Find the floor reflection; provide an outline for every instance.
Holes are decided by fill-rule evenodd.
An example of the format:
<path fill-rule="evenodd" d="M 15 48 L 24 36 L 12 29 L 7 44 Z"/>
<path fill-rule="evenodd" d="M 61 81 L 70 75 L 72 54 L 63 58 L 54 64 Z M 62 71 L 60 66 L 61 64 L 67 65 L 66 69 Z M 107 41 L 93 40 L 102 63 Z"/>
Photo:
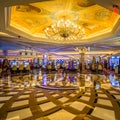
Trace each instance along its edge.
<path fill-rule="evenodd" d="M 111 74 L 110 76 L 109 74 L 109 79 L 112 86 L 114 87 L 118 87 L 119 91 L 120 89 L 120 76 L 117 76 L 113 74 Z"/>
<path fill-rule="evenodd" d="M 36 71 L 32 74 L 21 76 L 12 76 L 5 77 L 0 79 L 0 111 L 2 118 L 4 118 L 4 114 L 6 114 L 6 120 L 15 119 L 18 115 L 19 119 L 17 120 L 23 119 L 25 120 L 32 119 L 36 120 L 41 119 L 45 117 L 48 120 L 52 120 L 55 118 L 57 119 L 55 120 L 59 120 L 59 115 L 62 114 L 63 117 L 65 113 L 65 115 L 70 117 L 70 119 L 68 120 L 72 120 L 73 118 L 71 115 L 74 115 L 74 120 L 75 119 L 84 119 L 85 117 L 81 115 L 85 115 L 92 120 L 107 120 L 111 118 L 111 120 L 115 120 L 120 119 L 120 108 L 119 103 L 120 99 L 119 88 L 119 76 L 110 74 L 112 75 L 88 74 L 83 74 L 75 73 L 77 74 L 67 73 L 69 74 L 55 73 L 47 74 L 40 71 Z M 60 119 L 61 120 L 66 120 L 66 117 Z M 53 88 L 58 88 L 56 89 L 48 89 L 50 87 Z M 78 88 L 80 89 L 68 89 L 69 88 L 74 88 Z M 35 87 L 38 86 L 43 86 L 43 88 L 42 87 Z M 38 116 L 42 114 L 44 116 Z M 46 87 L 47 89 L 42 89 Z M 23 114 L 21 113 L 25 113 L 25 115 Z M 67 90 L 66 89 L 62 88 L 67 88 Z M 61 88 L 63 89 L 58 89 Z"/>
<path fill-rule="evenodd" d="M 15 76 L 11 77 L 9 76 L 6 78 L 2 78 L 2 79 L 0 82 L 1 85 L 2 83 L 2 80 L 6 82 L 9 86 L 11 86 L 20 88 L 35 87 L 37 85 L 43 86 L 56 87 L 84 87 L 95 87 L 93 88 L 98 89 L 102 86 L 100 85 L 103 84 L 110 83 L 112 87 L 117 87 L 119 90 L 120 86 L 120 76 L 119 76 L 112 74 L 108 75 L 92 74 L 83 74 L 75 73 L 77 74 L 67 73 L 69 74 L 63 73 L 65 74 L 59 73 L 55 73 L 49 74 L 43 73 L 40 71 L 34 71 L 34 74 L 32 74 L 21 76 Z"/>

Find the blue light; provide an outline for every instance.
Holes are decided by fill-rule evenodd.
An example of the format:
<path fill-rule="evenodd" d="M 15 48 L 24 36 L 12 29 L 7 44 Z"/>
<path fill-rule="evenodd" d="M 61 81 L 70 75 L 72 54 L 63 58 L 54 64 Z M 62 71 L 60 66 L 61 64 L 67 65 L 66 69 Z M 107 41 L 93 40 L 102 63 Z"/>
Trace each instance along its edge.
<path fill-rule="evenodd" d="M 117 58 L 120 58 L 118 55 Z"/>
<path fill-rule="evenodd" d="M 42 85 L 46 86 L 47 84 L 47 75 L 45 73 L 43 76 Z"/>
<path fill-rule="evenodd" d="M 47 55 L 45 53 L 44 58 L 47 58 Z"/>
<path fill-rule="evenodd" d="M 115 58 L 113 55 L 112 58 Z"/>
<path fill-rule="evenodd" d="M 115 80 L 113 80 L 110 82 L 112 86 L 117 86 L 118 87 L 119 86 L 119 82 Z"/>

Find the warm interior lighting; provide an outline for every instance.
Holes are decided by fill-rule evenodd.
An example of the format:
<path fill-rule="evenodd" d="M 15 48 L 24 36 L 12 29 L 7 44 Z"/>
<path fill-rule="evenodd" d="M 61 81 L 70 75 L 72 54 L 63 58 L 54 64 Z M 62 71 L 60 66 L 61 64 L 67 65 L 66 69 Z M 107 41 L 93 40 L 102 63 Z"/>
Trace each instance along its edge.
<path fill-rule="evenodd" d="M 48 38 L 56 40 L 74 40 L 82 38 L 85 34 L 84 28 L 81 26 L 80 26 L 69 20 L 64 19 L 60 19 L 62 20 L 59 20 L 55 23 L 50 26 L 49 26 L 45 29 L 45 33 Z"/>

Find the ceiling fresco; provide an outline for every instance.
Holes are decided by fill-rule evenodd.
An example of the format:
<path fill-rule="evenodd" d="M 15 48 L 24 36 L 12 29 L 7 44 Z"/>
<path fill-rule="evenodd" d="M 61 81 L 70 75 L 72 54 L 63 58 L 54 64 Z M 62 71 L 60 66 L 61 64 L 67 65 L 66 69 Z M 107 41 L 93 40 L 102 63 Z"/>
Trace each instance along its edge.
<path fill-rule="evenodd" d="M 3 49 L 8 51 L 10 50 L 13 52 L 18 51 L 21 49 L 32 49 L 38 51 L 42 54 L 49 54 L 55 56 L 57 60 L 60 56 L 63 57 L 71 58 L 79 56 L 79 53 L 74 49 L 77 47 L 81 47 L 85 46 L 90 48 L 90 51 L 85 54 L 92 56 L 95 55 L 104 55 L 102 56 L 109 55 L 120 55 L 120 9 L 118 14 L 113 13 L 113 5 L 120 6 L 119 0 L 63 0 L 1 0 L 0 4 L 0 52 L 1 54 Z M 83 26 L 85 30 L 85 36 L 82 38 L 74 40 L 66 40 L 62 41 L 50 39 L 45 36 L 44 30 L 49 26 L 64 17 L 70 20 L 79 25 Z"/>
<path fill-rule="evenodd" d="M 11 13 L 10 26 L 11 26 L 33 37 L 40 38 L 44 38 L 41 40 L 45 41 L 59 43 L 78 43 L 82 41 L 87 40 L 91 41 L 92 40 L 91 38 L 112 32 L 112 31 L 114 27 L 117 23 L 119 18 L 119 15 L 116 14 L 109 10 L 91 2 L 91 0 L 52 0 L 54 1 L 49 1 L 33 3 L 30 4 L 13 6 L 11 9 Z M 60 41 L 56 41 L 48 39 L 47 38 L 44 31 L 47 27 L 61 19 L 64 18 L 64 17 L 74 22 L 79 25 L 81 25 L 83 26 L 85 31 L 85 35 L 83 38 L 72 41 L 70 40 L 64 41 L 66 40 Z"/>

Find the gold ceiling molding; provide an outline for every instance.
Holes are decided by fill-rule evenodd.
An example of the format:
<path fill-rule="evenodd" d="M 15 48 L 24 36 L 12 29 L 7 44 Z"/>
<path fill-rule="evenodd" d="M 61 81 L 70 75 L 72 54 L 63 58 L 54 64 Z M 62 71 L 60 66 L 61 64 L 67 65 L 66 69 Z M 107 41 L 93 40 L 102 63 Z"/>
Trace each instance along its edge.
<path fill-rule="evenodd" d="M 23 12 L 34 12 L 32 13 L 36 12 L 34 13 L 40 13 L 42 11 L 40 9 L 31 5 L 20 5 L 16 6 L 16 11 Z"/>
<path fill-rule="evenodd" d="M 95 4 L 90 0 L 65 0 L 67 1 L 61 0 L 55 0 L 53 1 L 49 1 L 33 3 L 25 5 L 14 6 L 12 7 L 11 16 L 10 26 L 15 28 L 31 36 L 38 38 L 47 38 L 42 41 L 48 42 L 59 43 L 61 42 L 65 44 L 66 43 L 78 43 L 101 35 L 110 33 L 116 24 L 120 16 L 108 10 L 107 9 Z M 48 39 L 45 35 L 44 30 L 49 26 L 56 22 L 60 19 L 64 17 L 64 16 L 68 19 L 74 22 L 79 25 L 83 25 L 86 34 L 85 35 L 81 40 L 81 38 L 74 41 L 69 40 L 65 41 L 63 41 Z"/>

